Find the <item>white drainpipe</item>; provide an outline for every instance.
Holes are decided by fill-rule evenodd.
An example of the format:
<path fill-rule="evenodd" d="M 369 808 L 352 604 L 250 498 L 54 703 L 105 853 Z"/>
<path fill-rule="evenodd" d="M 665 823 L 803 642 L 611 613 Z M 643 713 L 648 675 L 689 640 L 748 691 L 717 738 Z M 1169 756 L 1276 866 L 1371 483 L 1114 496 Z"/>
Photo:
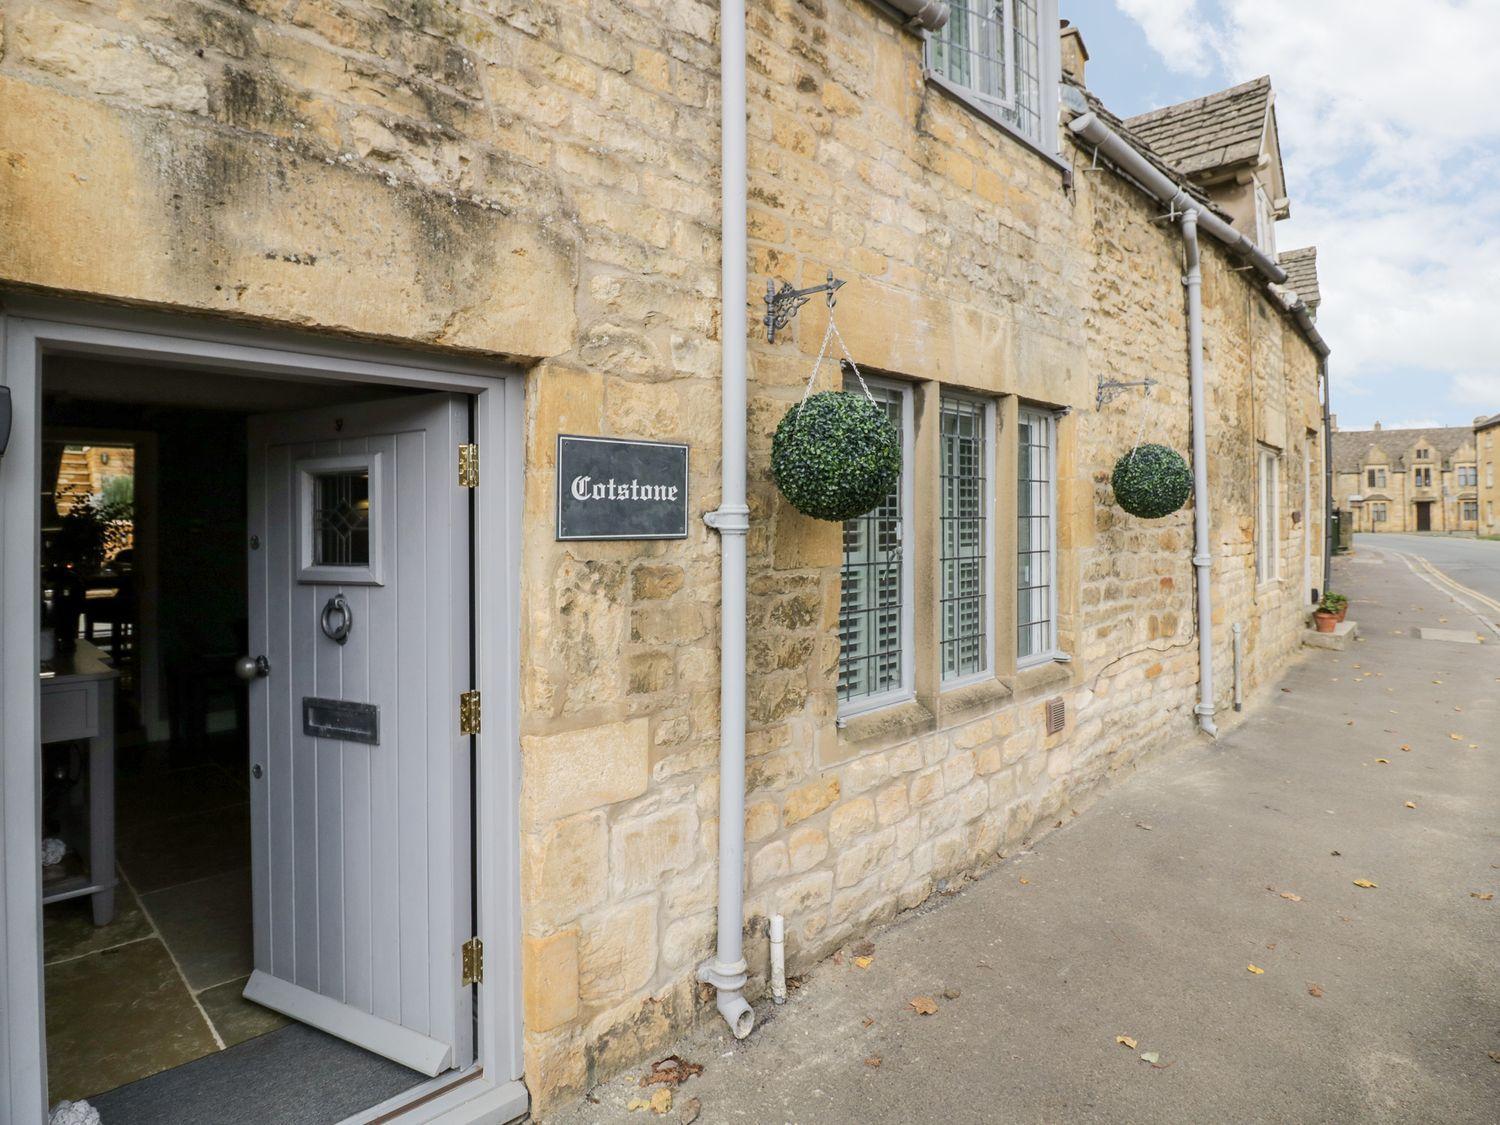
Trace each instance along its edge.
<path fill-rule="evenodd" d="M 1187 295 L 1189 367 L 1192 429 L 1192 458 L 1194 505 L 1194 564 L 1197 605 L 1200 676 L 1199 700 L 1194 709 L 1201 729 L 1211 736 L 1217 735 L 1214 720 L 1212 589 L 1212 552 L 1209 530 L 1209 496 L 1205 398 L 1203 377 L 1201 275 L 1198 235 L 1199 210 L 1190 207 L 1182 216 L 1180 224 L 1184 243 L 1187 270 L 1184 279 Z"/>
<path fill-rule="evenodd" d="M 722 451 L 720 507 L 704 518 L 721 536 L 721 644 L 718 916 L 716 955 L 698 968 L 698 978 L 717 987 L 717 1006 L 736 1038 L 745 1038 L 754 1027 L 755 1015 L 743 996 L 748 971 L 743 951 L 743 878 L 745 795 L 746 661 L 746 540 L 749 524 L 746 497 L 746 438 L 747 246 L 746 49 L 744 0 L 723 0 L 721 7 L 721 241 Z"/>
<path fill-rule="evenodd" d="M 1203 732 L 1216 735 L 1213 674 L 1212 561 L 1209 520 L 1210 496 L 1207 470 L 1208 460 L 1203 376 L 1201 274 L 1198 234 L 1200 227 L 1254 267 L 1266 280 L 1278 284 L 1286 280 L 1286 272 L 1248 239 L 1212 213 L 1104 124 L 1092 111 L 1070 121 L 1069 129 L 1120 169 L 1179 217 L 1187 267 L 1183 281 L 1187 294 L 1194 512 L 1194 564 L 1198 625 L 1200 679 L 1198 701 L 1194 709 Z"/>

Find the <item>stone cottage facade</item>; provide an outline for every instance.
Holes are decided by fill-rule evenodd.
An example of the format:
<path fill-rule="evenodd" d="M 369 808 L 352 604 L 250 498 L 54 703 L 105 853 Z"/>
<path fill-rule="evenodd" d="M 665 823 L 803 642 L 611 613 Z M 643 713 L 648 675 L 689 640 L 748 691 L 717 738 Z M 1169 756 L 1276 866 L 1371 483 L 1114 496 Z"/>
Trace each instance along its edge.
<path fill-rule="evenodd" d="M 523 1076 L 538 1111 L 576 1097 L 714 1009 L 694 972 L 714 944 L 718 777 L 718 538 L 701 520 L 719 491 L 718 8 L 693 0 L 624 3 L 312 0 L 100 5 L 14 0 L 3 8 L 0 79 L 0 279 L 7 291 L 359 339 L 411 356 L 461 354 L 524 370 L 524 464 L 521 571 L 477 580 L 518 583 L 519 808 L 490 809 L 519 839 L 519 966 L 486 979 L 478 1002 L 514 1004 L 524 1040 Z M 1142 438 L 1190 450 L 1183 243 L 1159 205 L 1049 120 L 1031 138 L 991 106 L 932 76 L 925 40 L 872 0 L 755 4 L 749 14 L 749 651 L 745 909 L 752 994 L 765 980 L 767 917 L 783 914 L 795 972 L 1060 823 L 1154 748 L 1194 737 L 1197 667 L 1191 509 L 1142 522 L 1114 506 L 1109 471 Z M 1232 625 L 1243 627 L 1242 690 L 1253 698 L 1296 654 L 1321 571 L 1324 500 L 1318 356 L 1279 295 L 1207 237 L 1202 259 L 1217 702 L 1220 728 L 1234 722 Z M 895 688 L 874 708 L 850 664 L 854 529 L 807 519 L 784 503 L 769 475 L 770 433 L 802 394 L 830 312 L 815 299 L 772 345 L 758 325 L 767 278 L 810 287 L 832 272 L 845 281 L 834 315 L 855 361 L 905 421 L 904 600 Z M 554 536 L 559 433 L 689 443 L 691 516 L 684 540 L 562 543 Z M 970 423 L 987 534 L 972 656 L 950 666 L 945 630 L 944 457 Z M 1030 4 L 1043 67 L 1057 56 L 1054 6 Z M 1077 55 L 1061 115 L 1093 105 Z M 1113 117 L 1119 133 L 1184 183 L 1169 159 Z"/>
<path fill-rule="evenodd" d="M 1371 532 L 1473 532 L 1479 527 L 1481 470 L 1477 450 L 1479 418 L 1475 427 L 1448 427 L 1419 430 L 1384 430 L 1378 422 L 1368 431 L 1333 430 L 1336 507 L 1352 514 L 1353 530 Z"/>

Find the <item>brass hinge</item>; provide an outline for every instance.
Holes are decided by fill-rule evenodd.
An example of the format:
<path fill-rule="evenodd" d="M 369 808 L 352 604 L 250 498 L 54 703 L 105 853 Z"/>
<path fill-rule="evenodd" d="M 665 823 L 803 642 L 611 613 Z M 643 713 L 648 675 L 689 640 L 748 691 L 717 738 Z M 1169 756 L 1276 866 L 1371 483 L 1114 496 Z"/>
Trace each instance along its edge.
<path fill-rule="evenodd" d="M 461 693 L 459 700 L 459 710 L 460 732 L 464 735 L 475 735 L 480 733 L 481 723 L 481 696 L 479 691 L 471 690 Z"/>
<path fill-rule="evenodd" d="M 482 983 L 484 974 L 483 951 L 483 944 L 481 939 L 474 937 L 462 943 L 462 987 Z"/>
<path fill-rule="evenodd" d="M 472 443 L 458 445 L 458 482 L 461 487 L 468 488 L 475 488 L 479 482 L 479 453 L 477 445 Z"/>

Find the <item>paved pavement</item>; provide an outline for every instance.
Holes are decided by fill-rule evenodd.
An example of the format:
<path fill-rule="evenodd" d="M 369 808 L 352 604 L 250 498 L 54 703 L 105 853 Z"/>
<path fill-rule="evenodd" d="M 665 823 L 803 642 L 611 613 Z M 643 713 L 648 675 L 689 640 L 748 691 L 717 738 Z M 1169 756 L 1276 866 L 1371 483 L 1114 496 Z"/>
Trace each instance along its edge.
<path fill-rule="evenodd" d="M 1463 588 L 1454 592 L 1468 604 L 1500 627 L 1500 541 L 1438 535 L 1364 533 L 1355 535 L 1355 550 L 1372 549 L 1394 552 L 1424 560 L 1442 573 L 1436 579 L 1451 589 L 1452 582 Z"/>
<path fill-rule="evenodd" d="M 750 1039 L 736 1044 L 714 1017 L 673 1049 L 706 1069 L 678 1088 L 670 1122 L 696 1097 L 703 1122 L 1487 1122 L 1500 1118 L 1499 900 L 1479 898 L 1500 891 L 1500 645 L 1417 639 L 1418 625 L 1479 627 L 1392 554 L 1362 546 L 1355 556 L 1337 561 L 1337 588 L 1350 592 L 1364 638 L 1344 653 L 1308 650 L 1237 728 L 1218 740 L 1164 752 L 1077 817 L 958 892 L 875 933 L 873 961 L 861 970 L 849 955 L 816 967 L 781 1009 L 758 1005 L 761 1023 Z M 571 1123 L 654 1121 L 650 1110 L 627 1111 L 645 1067 L 597 1089 L 558 1119 Z M 908 1002 L 930 996 L 939 1010 L 923 1017 Z"/>

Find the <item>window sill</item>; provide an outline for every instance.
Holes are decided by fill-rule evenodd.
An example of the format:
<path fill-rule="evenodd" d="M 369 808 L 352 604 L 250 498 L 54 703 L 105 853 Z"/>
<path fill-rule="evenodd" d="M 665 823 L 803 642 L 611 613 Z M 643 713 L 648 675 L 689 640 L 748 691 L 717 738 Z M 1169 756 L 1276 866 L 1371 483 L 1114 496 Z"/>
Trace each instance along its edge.
<path fill-rule="evenodd" d="M 898 703 L 840 718 L 838 722 L 839 744 L 846 749 L 864 751 L 878 749 L 936 729 L 936 720 L 931 710 L 916 699 L 908 699 Z"/>
<path fill-rule="evenodd" d="M 991 676 L 984 679 L 959 684 L 945 688 L 940 694 L 938 702 L 940 725 L 944 727 L 963 720 L 969 713 L 984 710 L 1009 701 L 1013 695 L 1012 687 L 996 677 Z"/>
<path fill-rule="evenodd" d="M 1034 140 L 1025 135 L 964 89 L 933 70 L 927 69 L 923 71 L 927 83 L 947 95 L 1027 149 L 1068 176 L 1072 173 L 1072 166 L 1056 154 L 1049 152 Z"/>
<path fill-rule="evenodd" d="M 1011 681 L 1010 687 L 1017 698 L 1022 697 L 1071 682 L 1074 675 L 1074 667 L 1070 659 L 1066 660 L 1054 656 L 1052 659 L 1018 668 Z"/>

